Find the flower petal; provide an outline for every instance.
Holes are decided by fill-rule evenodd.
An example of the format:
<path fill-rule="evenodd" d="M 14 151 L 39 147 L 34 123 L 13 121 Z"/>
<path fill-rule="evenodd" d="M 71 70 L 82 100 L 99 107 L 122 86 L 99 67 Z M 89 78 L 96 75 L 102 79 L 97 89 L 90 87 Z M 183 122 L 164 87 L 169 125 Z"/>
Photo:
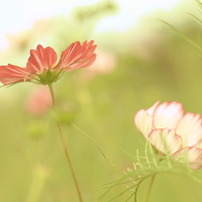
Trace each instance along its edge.
<path fill-rule="evenodd" d="M 134 117 L 134 122 L 136 126 L 143 134 L 147 139 L 150 132 L 151 132 L 153 128 L 152 129 L 153 116 L 152 118 L 153 113 L 159 102 L 156 102 L 153 106 L 146 110 L 141 110 L 136 113 Z"/>
<path fill-rule="evenodd" d="M 93 40 L 87 43 L 86 41 L 81 45 L 78 41 L 71 44 L 66 50 L 62 52 L 61 58 L 58 64 L 55 68 L 56 69 L 60 69 L 65 68 L 66 71 L 68 71 L 72 70 L 89 66 L 94 62 L 96 58 L 96 54 L 94 52 L 96 45 L 93 45 L 94 41 Z"/>
<path fill-rule="evenodd" d="M 24 68 L 17 66 L 9 64 L 6 66 L 0 66 L 0 82 L 4 84 L 5 85 L 7 85 L 15 83 L 21 81 L 28 80 L 31 78 L 28 75 L 29 73 L 26 68 Z"/>
<path fill-rule="evenodd" d="M 165 102 L 157 107 L 154 113 L 154 120 L 153 125 L 154 123 L 154 128 L 158 129 L 159 128 L 164 128 L 175 129 L 179 121 L 182 117 L 184 112 L 183 108 L 181 104 L 176 102 Z"/>
<path fill-rule="evenodd" d="M 137 112 L 134 118 L 134 122 L 136 126 L 141 132 L 145 137 L 146 138 L 148 138 L 148 136 L 152 129 L 152 116 L 147 113 L 146 111 L 142 110 L 141 110 Z"/>
<path fill-rule="evenodd" d="M 40 73 L 45 70 L 47 70 L 52 67 L 51 66 L 55 65 L 57 59 L 57 55 L 55 51 L 50 47 L 43 48 L 41 45 L 38 45 L 36 49 L 37 50 L 33 50 L 33 48 L 30 52 L 30 56 L 27 63 L 27 68 L 30 73 Z"/>
<path fill-rule="evenodd" d="M 178 151 L 174 154 L 173 153 L 173 158 L 174 156 L 175 160 L 180 162 L 181 163 L 187 163 L 189 164 L 191 168 L 196 169 L 198 169 L 202 167 L 202 149 L 201 149 L 194 147 L 186 147 L 184 148 L 183 148 Z"/>
<path fill-rule="evenodd" d="M 201 141 L 202 137 L 202 119 L 200 115 L 199 114 L 187 113 L 186 113 L 181 120 L 180 120 L 176 130 L 176 133 L 181 136 L 182 136 L 184 145 L 187 146 L 192 146 L 197 144 Z"/>
<path fill-rule="evenodd" d="M 159 104 L 159 101 L 158 101 L 156 102 L 155 102 L 153 106 L 146 110 L 149 115 L 153 115 L 156 109 Z"/>
<path fill-rule="evenodd" d="M 39 116 L 43 115 L 53 106 L 52 101 L 49 89 L 48 90 L 47 86 L 40 86 L 40 87 L 36 89 L 31 93 L 26 102 L 26 108 L 28 112 L 32 115 Z"/>
<path fill-rule="evenodd" d="M 149 135 L 149 141 L 153 144 L 156 149 L 164 154 L 172 154 L 181 149 L 182 145 L 182 141 L 181 137 L 176 134 L 174 130 L 164 129 L 154 129 Z"/>

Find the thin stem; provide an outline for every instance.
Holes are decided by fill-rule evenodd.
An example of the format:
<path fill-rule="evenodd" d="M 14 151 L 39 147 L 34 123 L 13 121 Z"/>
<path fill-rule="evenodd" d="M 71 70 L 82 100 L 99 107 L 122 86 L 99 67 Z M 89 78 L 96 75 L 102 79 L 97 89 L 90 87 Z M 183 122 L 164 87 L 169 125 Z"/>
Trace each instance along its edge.
<path fill-rule="evenodd" d="M 154 182 L 155 178 L 156 175 L 154 175 L 156 174 L 152 175 L 151 179 L 148 190 L 146 197 L 145 202 L 148 202 L 149 201 L 149 197 L 151 193 L 152 186 Z"/>
<path fill-rule="evenodd" d="M 62 130 L 61 123 L 57 120 L 56 119 L 56 124 L 58 128 L 61 141 L 65 154 L 67 162 L 69 166 L 73 179 L 76 189 L 78 196 L 80 202 L 83 202 L 83 200 L 80 189 L 78 181 L 76 176 L 75 171 L 73 167 L 69 152 L 68 153 L 67 144 L 66 146 L 64 135 Z M 55 97 L 52 85 L 50 83 L 48 86 L 50 91 L 53 104 L 54 109 L 56 105 L 55 101 Z"/>
<path fill-rule="evenodd" d="M 54 108 L 55 106 L 55 97 L 52 85 L 50 84 L 48 85 L 51 96 L 53 105 Z"/>
<path fill-rule="evenodd" d="M 42 165 L 37 165 L 34 169 L 32 182 L 31 185 L 28 195 L 28 196 L 26 201 L 29 202 L 37 202 L 43 189 L 48 173 L 45 167 L 41 166 Z"/>

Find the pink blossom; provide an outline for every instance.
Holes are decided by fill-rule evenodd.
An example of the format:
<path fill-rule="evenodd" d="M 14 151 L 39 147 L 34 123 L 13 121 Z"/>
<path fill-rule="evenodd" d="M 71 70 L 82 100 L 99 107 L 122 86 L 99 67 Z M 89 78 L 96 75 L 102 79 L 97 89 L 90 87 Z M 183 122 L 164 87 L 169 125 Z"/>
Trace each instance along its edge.
<path fill-rule="evenodd" d="M 52 106 L 52 101 L 49 89 L 48 88 L 44 86 L 40 86 L 40 87 L 36 89 L 31 93 L 26 102 L 26 108 L 27 112 L 28 112 L 33 115 L 38 116 L 44 115 Z"/>
<path fill-rule="evenodd" d="M 100 50 L 101 49 L 97 50 L 98 55 L 94 63 L 84 72 L 84 76 L 87 78 L 90 78 L 96 75 L 102 74 L 106 74 L 110 73 L 115 69 L 116 63 L 117 62 L 116 59 L 115 55 L 110 52 L 105 50 Z"/>
<path fill-rule="evenodd" d="M 174 102 L 164 102 L 163 104 L 159 104 L 157 101 L 153 106 L 146 110 L 141 110 L 136 113 L 134 120 L 136 126 L 142 133 L 149 142 L 161 153 L 166 155 L 170 155 L 176 160 L 182 163 L 189 163 L 191 168 L 197 169 L 202 167 L 202 119 L 200 115 L 191 113 L 185 113 L 183 107 L 180 103 Z"/>
<path fill-rule="evenodd" d="M 85 41 L 82 45 L 78 41 L 71 44 L 67 49 L 62 52 L 61 57 L 57 64 L 57 55 L 55 51 L 50 47 L 45 48 L 41 45 L 37 46 L 36 50 L 30 50 L 30 56 L 26 65 L 26 67 L 20 67 L 13 65 L 9 64 L 4 66 L 0 66 L 0 81 L 5 85 L 13 84 L 18 82 L 27 81 L 31 81 L 43 84 L 49 84 L 58 80 L 61 76 L 64 71 L 69 71 L 90 66 L 96 58 L 96 54 L 94 52 L 96 45 L 95 46 L 93 40 L 89 42 Z"/>

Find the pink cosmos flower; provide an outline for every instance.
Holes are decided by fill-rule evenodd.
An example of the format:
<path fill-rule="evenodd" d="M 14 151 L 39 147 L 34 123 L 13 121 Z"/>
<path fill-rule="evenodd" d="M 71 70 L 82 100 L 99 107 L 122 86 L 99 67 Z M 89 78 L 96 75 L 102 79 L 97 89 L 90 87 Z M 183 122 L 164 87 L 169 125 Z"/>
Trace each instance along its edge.
<path fill-rule="evenodd" d="M 153 106 L 146 110 L 141 110 L 137 112 L 134 118 L 135 124 L 149 142 L 161 153 L 166 155 L 170 155 L 176 160 L 182 163 L 189 163 L 191 168 L 197 169 L 202 167 L 202 119 L 199 114 L 188 113 L 184 113 L 184 110 L 181 104 L 176 102 L 164 102 L 163 104 L 159 104 L 157 101 Z"/>
<path fill-rule="evenodd" d="M 45 114 L 52 106 L 53 105 L 52 102 L 51 95 L 49 89 L 45 86 L 40 86 L 40 87 L 36 89 L 31 93 L 26 102 L 26 105 L 25 105 L 27 112 L 35 116 L 41 116 Z"/>
<path fill-rule="evenodd" d="M 63 72 L 73 70 L 90 66 L 96 58 L 96 54 L 94 52 L 96 45 L 95 46 L 93 40 L 89 42 L 85 41 L 82 45 L 78 41 L 71 44 L 67 49 L 62 52 L 61 57 L 58 63 L 56 63 L 57 59 L 57 55 L 55 51 L 50 47 L 43 48 L 42 44 L 37 46 L 36 50 L 30 50 L 30 56 L 26 65 L 26 67 L 20 67 L 13 65 L 9 64 L 5 66 L 0 66 L 0 81 L 5 85 L 13 84 L 18 82 L 27 81 L 31 81 L 43 84 L 49 84 L 58 80 L 61 76 Z"/>
<path fill-rule="evenodd" d="M 95 75 L 111 73 L 115 68 L 117 60 L 116 62 L 115 54 L 114 56 L 111 52 L 104 50 L 100 50 L 102 49 L 98 50 L 97 51 L 98 55 L 95 61 L 84 73 L 85 78 L 89 78 L 87 79 L 94 77 Z"/>

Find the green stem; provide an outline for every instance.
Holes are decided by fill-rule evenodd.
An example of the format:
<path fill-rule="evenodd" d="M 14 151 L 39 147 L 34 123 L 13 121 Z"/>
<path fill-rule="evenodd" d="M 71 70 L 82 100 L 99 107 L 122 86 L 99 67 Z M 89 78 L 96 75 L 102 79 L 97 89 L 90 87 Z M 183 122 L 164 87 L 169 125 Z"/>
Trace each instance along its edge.
<path fill-rule="evenodd" d="M 56 119 L 56 124 L 58 128 L 61 141 L 65 154 L 67 162 L 69 166 L 72 176 L 76 189 L 78 196 L 80 202 L 83 202 L 83 200 L 79 186 L 79 184 L 76 176 L 75 171 L 73 167 L 69 152 L 68 153 L 67 144 L 66 146 L 64 135 L 62 130 L 61 123 L 57 120 Z M 50 91 L 53 104 L 54 109 L 56 105 L 55 101 L 55 97 L 52 85 L 50 83 L 48 86 Z"/>
<path fill-rule="evenodd" d="M 46 178 L 48 174 L 47 175 L 47 170 L 43 166 L 37 165 L 35 169 L 34 167 L 33 177 L 30 189 L 28 195 L 27 200 L 25 201 L 30 202 L 37 202 L 39 198 L 45 183 Z"/>
<path fill-rule="evenodd" d="M 152 175 L 151 179 L 148 190 L 146 197 L 145 202 L 148 202 L 149 201 L 149 197 L 151 193 L 152 186 L 154 182 L 155 178 L 156 175 L 154 175 L 156 174 Z"/>

